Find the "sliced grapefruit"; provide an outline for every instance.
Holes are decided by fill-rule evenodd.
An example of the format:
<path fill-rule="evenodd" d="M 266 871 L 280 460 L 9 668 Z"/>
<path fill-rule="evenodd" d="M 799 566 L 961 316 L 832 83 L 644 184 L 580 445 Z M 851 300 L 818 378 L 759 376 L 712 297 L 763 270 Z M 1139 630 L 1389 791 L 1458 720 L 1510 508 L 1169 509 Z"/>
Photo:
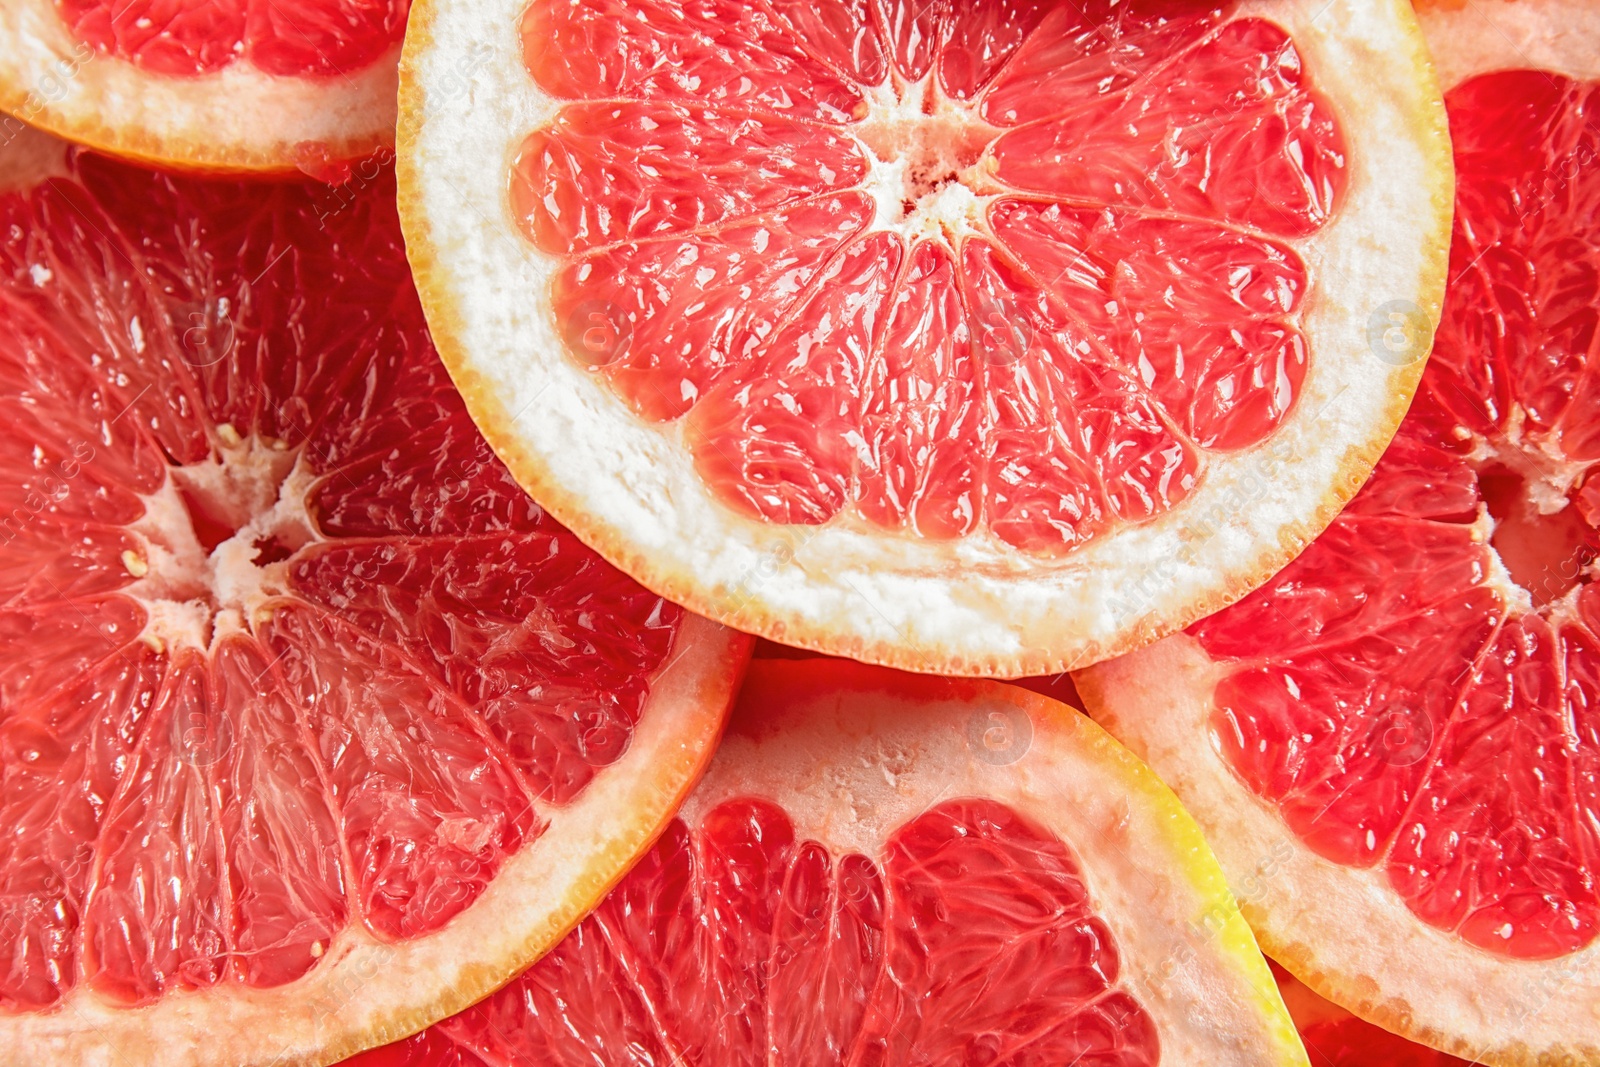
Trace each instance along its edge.
<path fill-rule="evenodd" d="M 0 109 L 15 117 L 0 121 L 0 147 L 12 143 L 25 122 L 113 153 L 188 169 L 285 171 L 298 167 L 324 174 L 328 165 L 358 159 L 393 145 L 397 62 L 408 9 L 404 0 L 0 0 Z"/>
<path fill-rule="evenodd" d="M 1600 12 L 1579 4 L 1489 2 L 1429 9 L 1424 20 L 1446 76 L 1459 184 L 1450 287 L 1434 353 L 1410 413 L 1370 482 L 1322 537 L 1280 575 L 1234 607 L 1140 653 L 1076 675 L 1087 709 L 1152 763 L 1201 820 L 1266 948 L 1320 994 L 1387 1028 L 1485 1064 L 1600 1063 L 1600 591 L 1596 582 L 1600 369 L 1594 349 L 1600 267 Z"/>
<path fill-rule="evenodd" d="M 487 449 L 434 356 L 407 273 L 391 192 L 385 183 L 320 221 L 314 183 L 251 184 L 156 176 L 31 132 L 0 168 L 0 630 L 7 655 L 0 673 L 0 929 L 0 1059 L 17 1064 L 318 1064 L 411 1032 L 485 995 L 557 940 L 652 841 L 709 757 L 749 642 L 663 601 L 614 570 L 532 504 Z"/>
<path fill-rule="evenodd" d="M 1428 345 L 1407 329 L 1434 315 L 1444 279 L 1451 177 L 1442 109 L 1409 6 L 1390 0 L 1235 3 L 834 0 L 428 0 L 413 11 L 402 68 L 400 195 L 409 251 L 436 340 L 476 420 L 518 479 L 583 539 L 649 587 L 704 614 L 778 641 L 920 671 L 1015 676 L 1083 664 L 1148 641 L 1245 594 L 1317 534 L 1366 475 L 1404 412 Z M 455 71 L 481 53 L 464 90 Z"/>
<path fill-rule="evenodd" d="M 1272 979 L 1192 822 L 1153 775 L 1079 712 L 1002 683 L 920 678 L 836 660 L 755 662 L 709 773 L 652 852 L 574 933 L 523 976 L 477 1006 L 408 1041 L 360 1056 L 350 1067 L 505 1067 L 512 1064 L 664 1065 L 815 1064 L 1199 1065 L 1210 1067 L 1306 1064 Z"/>
<path fill-rule="evenodd" d="M 1413 1042 L 1367 1022 L 1319 996 L 1280 966 L 1273 964 L 1273 970 L 1286 1006 L 1300 1035 L 1312 1067 L 1471 1067 L 1466 1061 Z"/>

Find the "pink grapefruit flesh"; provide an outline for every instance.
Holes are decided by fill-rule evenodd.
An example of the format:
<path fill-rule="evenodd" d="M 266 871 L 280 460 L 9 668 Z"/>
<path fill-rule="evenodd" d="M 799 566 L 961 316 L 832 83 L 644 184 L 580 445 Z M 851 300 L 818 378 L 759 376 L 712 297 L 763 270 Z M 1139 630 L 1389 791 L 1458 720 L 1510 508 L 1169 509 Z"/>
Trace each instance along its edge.
<path fill-rule="evenodd" d="M 1290 1032 L 1262 1043 L 1256 1003 L 1238 1003 L 1235 1015 L 1211 1003 L 1176 1021 L 1195 990 L 1223 1000 L 1241 992 L 1232 965 L 1215 971 L 1220 944 L 1230 940 L 1224 904 L 1197 936 L 1208 943 L 1177 960 L 1186 977 L 1160 981 L 1154 964 L 1174 967 L 1164 923 L 1175 894 L 1156 885 L 1181 883 L 1209 866 L 1209 857 L 1166 855 L 1172 866 L 1147 871 L 1145 805 L 1171 799 L 1151 778 L 1102 803 L 1116 826 L 1105 841 L 1082 840 L 1046 809 L 1078 802 L 1054 790 L 1056 782 L 1076 775 L 1083 790 L 1108 784 L 1077 761 L 1115 765 L 1118 776 L 1134 766 L 1074 711 L 1014 688 L 985 682 L 930 682 L 834 660 L 756 661 L 716 761 L 656 847 L 559 947 L 492 997 L 410 1039 L 362 1054 L 350 1067 L 498 1067 L 523 1063 L 632 1065 L 1005 1063 L 1105 1065 L 1305 1063 Z M 1249 973 L 1267 979 L 1265 967 L 1247 937 Z M 1174 807 L 1158 816 L 1163 827 L 1178 829 L 1183 813 Z M 1268 979 L 1272 1024 L 1287 1022 Z M 1123 878 L 1144 898 L 1132 916 Z M 1148 927 L 1130 938 L 1126 923 Z"/>
<path fill-rule="evenodd" d="M 1411 411 L 1370 483 L 1315 545 L 1260 591 L 1190 631 L 1226 671 L 1217 688 L 1214 727 L 1236 772 L 1318 853 L 1340 864 L 1381 868 L 1418 917 L 1492 952 L 1534 960 L 1572 953 L 1593 942 L 1600 922 L 1600 637 L 1600 589 L 1591 588 L 1599 512 L 1590 483 L 1600 412 L 1600 369 L 1591 365 L 1596 295 L 1583 281 L 1594 272 L 1600 180 L 1586 164 L 1600 146 L 1592 115 L 1600 89 L 1543 72 L 1509 71 L 1472 78 L 1448 93 L 1459 181 L 1450 286 L 1433 356 Z"/>
<path fill-rule="evenodd" d="M 1297 400 L 1310 357 L 1296 320 L 1308 283 L 1303 258 L 1280 239 L 1314 234 L 1339 207 L 1346 178 L 1342 134 L 1285 32 L 1270 22 L 1184 4 L 1035 4 L 744 4 L 536 0 L 524 18 L 525 63 L 539 85 L 568 104 L 523 143 L 509 186 L 526 238 L 568 264 L 554 279 L 554 307 L 572 353 L 648 420 L 681 421 L 699 473 L 719 501 L 770 523 L 822 524 L 847 515 L 876 527 L 942 540 L 986 529 L 1015 548 L 1049 555 L 1167 511 L 1187 497 L 1214 454 L 1242 450 L 1270 436 Z"/>
<path fill-rule="evenodd" d="M 542 962 L 485 1002 L 410 1041 L 358 1057 L 360 1067 L 434 1067 L 519 1062 L 577 1062 L 586 1055 L 607 1063 L 866 1062 L 930 1062 L 982 1053 L 1015 1063 L 1093 1062 L 1125 1067 L 1158 1063 L 1159 1046 L 1152 1019 L 1135 999 L 1116 989 L 1120 959 L 1110 933 L 1090 908 L 1080 869 L 1059 841 L 999 803 L 951 800 L 895 830 L 882 866 L 859 854 L 837 856 L 815 841 L 798 840 L 790 817 L 768 801 L 740 798 L 717 804 L 692 830 L 677 819 L 654 851 L 582 926 Z"/>
<path fill-rule="evenodd" d="M 214 73 L 234 63 L 245 63 L 269 75 L 304 78 L 335 78 L 361 70 L 391 51 L 402 39 L 408 6 L 407 0 L 226 0 L 222 2 L 187 0 L 134 0 L 125 3 L 102 0 L 57 0 L 57 9 L 75 37 L 102 53 L 132 63 L 153 74 L 181 77 Z"/>

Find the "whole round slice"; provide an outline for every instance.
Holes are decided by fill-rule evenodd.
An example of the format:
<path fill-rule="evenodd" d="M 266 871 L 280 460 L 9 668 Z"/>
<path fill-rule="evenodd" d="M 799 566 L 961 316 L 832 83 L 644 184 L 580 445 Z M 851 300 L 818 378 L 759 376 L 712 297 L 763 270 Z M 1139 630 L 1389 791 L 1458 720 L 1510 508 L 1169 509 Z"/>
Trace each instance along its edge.
<path fill-rule="evenodd" d="M 1427 10 L 1424 22 L 1445 74 L 1458 181 L 1451 282 L 1433 356 L 1406 421 L 1369 483 L 1323 536 L 1281 574 L 1241 603 L 1141 653 L 1076 675 L 1087 708 L 1149 761 L 1197 814 L 1268 950 L 1319 993 L 1385 1027 L 1482 1063 L 1600 1063 L 1600 587 L 1595 584 L 1600 512 L 1600 373 L 1592 326 L 1600 317 L 1600 171 L 1592 165 L 1600 145 L 1600 13 L 1582 4 L 1497 1 Z"/>
<path fill-rule="evenodd" d="M 288 171 L 297 167 L 319 174 L 392 145 L 396 111 L 396 66 L 408 11 L 405 0 L 0 0 L 0 109 L 14 117 L 0 116 L 0 151 L 13 142 L 24 122 L 109 152 L 185 169 Z"/>
<path fill-rule="evenodd" d="M 921 678 L 834 660 L 755 661 L 712 767 L 654 849 L 591 916 L 539 963 L 486 1001 L 406 1042 L 364 1054 L 351 1067 L 501 1067 L 512 1064 L 605 1064 L 609 1067 L 838 1064 L 1172 1065 L 1303 1065 L 1305 1059 L 1267 968 L 1194 825 L 1154 776 L 1080 713 L 1002 683 Z"/>
<path fill-rule="evenodd" d="M 1465 1061 L 1413 1042 L 1367 1022 L 1319 996 L 1287 971 L 1273 963 L 1273 972 L 1288 1010 L 1297 1027 L 1312 1067 L 1473 1067 Z"/>
<path fill-rule="evenodd" d="M 1084 664 L 1149 641 L 1245 594 L 1317 534 L 1368 472 L 1406 408 L 1428 341 L 1407 331 L 1434 316 L 1444 277 L 1451 176 L 1442 110 L 1408 4 L 1387 0 L 1294 0 L 1269 6 L 1128 0 L 1054 4 L 1036 0 L 429 0 L 414 11 L 403 58 L 400 193 L 408 246 L 433 332 L 474 417 L 518 479 L 589 544 L 654 590 L 709 616 L 779 641 L 920 671 L 1013 676 Z"/>
<path fill-rule="evenodd" d="M 663 601 L 614 570 L 534 505 L 488 451 L 435 358 L 408 278 L 387 175 L 336 213 L 319 212 L 320 186 L 175 179 L 111 162 L 35 132 L 0 159 L 0 638 L 0 945 L 0 1060 L 29 1064 L 201 1065 L 318 1064 L 409 1033 L 487 994 L 555 942 L 651 843 L 709 758 L 749 642 Z"/>

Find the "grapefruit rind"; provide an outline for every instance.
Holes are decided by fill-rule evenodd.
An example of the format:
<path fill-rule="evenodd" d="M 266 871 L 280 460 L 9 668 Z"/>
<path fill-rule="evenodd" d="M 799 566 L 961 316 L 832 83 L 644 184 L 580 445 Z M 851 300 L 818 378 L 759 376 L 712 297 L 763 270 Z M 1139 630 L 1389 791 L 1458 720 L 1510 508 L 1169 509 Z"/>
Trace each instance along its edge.
<path fill-rule="evenodd" d="M 1189 501 L 1159 518 L 1102 538 L 1058 561 L 1031 558 L 984 532 L 953 542 L 892 538 L 840 521 L 818 527 L 766 525 L 716 502 L 695 470 L 677 424 L 650 426 L 564 352 L 549 287 L 560 262 L 521 238 L 505 178 L 526 133 L 552 118 L 559 104 L 528 77 L 519 30 L 522 5 L 514 0 L 425 0 L 412 10 L 402 62 L 398 181 L 408 251 L 435 341 L 474 418 L 515 477 L 577 535 L 647 587 L 712 618 L 784 643 L 922 672 L 1003 676 L 1054 673 L 1138 647 L 1234 601 L 1292 558 L 1327 524 L 1363 481 L 1400 421 L 1422 369 L 1422 355 L 1400 366 L 1377 357 L 1368 342 L 1371 318 L 1396 301 L 1436 323 L 1444 284 L 1453 183 L 1445 116 L 1410 6 L 1398 0 L 1244 4 L 1238 13 L 1271 19 L 1289 31 L 1347 130 L 1350 180 L 1345 208 L 1322 232 L 1294 244 L 1314 277 L 1302 325 L 1313 353 L 1303 395 L 1281 430 L 1258 447 L 1219 457 Z"/>
<path fill-rule="evenodd" d="M 1321 858 L 1297 840 L 1270 803 L 1249 792 L 1210 742 L 1211 694 L 1223 674 L 1193 637 L 1178 634 L 1136 654 L 1092 667 L 1073 678 L 1090 714 L 1150 766 L 1180 795 L 1229 874 L 1243 913 L 1264 949 L 1320 995 L 1388 1029 L 1457 1056 L 1506 1067 L 1547 1062 L 1547 1049 L 1560 1049 L 1572 1064 L 1600 1065 L 1600 941 L 1557 961 L 1524 961 L 1492 955 L 1414 917 L 1381 868 L 1352 869 Z"/>
<path fill-rule="evenodd" d="M 392 145 L 395 119 L 398 47 L 363 68 L 325 79 L 273 76 L 241 61 L 214 73 L 191 77 L 171 77 L 143 71 L 129 61 L 99 53 L 73 36 L 49 0 L 0 0 L 0 109 L 15 117 L 0 124 L 0 149 L 8 149 L 20 121 L 105 152 L 154 164 L 190 170 L 229 172 L 291 172 L 300 164 L 359 159 Z"/>
<path fill-rule="evenodd" d="M 472 1004 L 518 974 L 563 937 L 650 846 L 707 765 L 749 651 L 748 638 L 687 614 L 668 661 L 652 684 L 652 696 L 625 754 L 567 808 L 540 808 L 549 825 L 542 837 L 508 860 L 481 897 L 437 932 L 387 945 L 358 924 L 346 927 L 331 943 L 322 962 L 300 980 L 268 989 L 214 988 L 201 993 L 168 994 L 152 1005 L 126 1009 L 80 986 L 49 1014 L 0 1016 L 0 1041 L 8 1062 L 110 1065 L 323 1067 L 371 1046 L 398 1040 Z M 434 988 L 449 991 L 430 1001 Z"/>
<path fill-rule="evenodd" d="M 968 796 L 997 800 L 1060 837 L 1074 851 L 1090 890 L 1094 910 L 1111 928 L 1122 963 L 1120 982 L 1156 1020 L 1164 1062 L 1227 1065 L 1307 1062 L 1275 983 L 1198 827 L 1161 780 L 1091 720 L 1067 706 L 1014 686 L 989 681 L 919 677 L 843 661 L 754 661 L 716 759 L 680 814 L 691 826 L 724 799 L 737 796 L 769 797 L 793 819 L 797 838 L 820 841 L 836 855 L 856 852 L 877 857 L 892 830 L 946 798 Z M 1020 752 L 981 750 L 974 725 L 996 714 L 1028 726 L 1008 737 Z"/>

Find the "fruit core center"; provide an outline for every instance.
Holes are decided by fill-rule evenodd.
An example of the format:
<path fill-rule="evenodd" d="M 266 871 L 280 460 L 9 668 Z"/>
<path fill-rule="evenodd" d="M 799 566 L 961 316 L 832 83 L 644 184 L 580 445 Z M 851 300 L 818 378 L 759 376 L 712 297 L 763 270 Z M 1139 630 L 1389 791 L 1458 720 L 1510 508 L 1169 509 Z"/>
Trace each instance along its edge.
<path fill-rule="evenodd" d="M 218 636 L 251 627 L 267 599 L 286 593 L 287 559 L 316 537 L 305 503 L 311 475 L 296 449 L 255 436 L 244 439 L 225 424 L 215 453 L 201 462 L 170 467 L 165 484 L 144 499 L 145 515 L 130 528 L 139 546 L 123 553 L 123 564 L 136 581 L 124 591 L 144 605 L 149 617 L 142 637 L 154 647 L 189 646 L 208 649 Z"/>
<path fill-rule="evenodd" d="M 1493 522 L 1490 543 L 1514 582 L 1529 595 L 1535 608 L 1557 601 L 1588 578 L 1594 561 L 1596 533 L 1556 478 L 1543 471 L 1531 457 L 1516 456 L 1509 459 L 1499 456 L 1477 468 L 1479 492 Z"/>
<path fill-rule="evenodd" d="M 874 102 L 867 117 L 852 130 L 868 151 L 873 166 L 867 184 L 879 205 L 880 224 L 923 223 L 930 229 L 940 228 L 954 236 L 967 221 L 976 221 L 978 197 L 997 190 L 991 181 L 992 158 L 985 156 L 988 146 L 1001 131 L 982 120 L 971 108 L 940 97 L 929 79 Z"/>

